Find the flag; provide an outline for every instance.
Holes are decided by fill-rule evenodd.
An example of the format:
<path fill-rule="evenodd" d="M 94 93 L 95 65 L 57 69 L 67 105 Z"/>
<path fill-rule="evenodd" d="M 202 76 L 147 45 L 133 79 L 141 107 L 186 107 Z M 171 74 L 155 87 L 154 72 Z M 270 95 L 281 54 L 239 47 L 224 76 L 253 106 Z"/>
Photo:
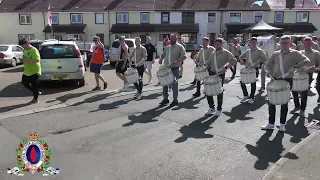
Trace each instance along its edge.
<path fill-rule="evenodd" d="M 50 5 L 49 3 L 47 16 L 48 20 L 48 25 L 51 26 L 52 26 L 52 18 Z"/>
<path fill-rule="evenodd" d="M 265 1 L 256 1 L 252 3 L 251 7 L 254 5 L 262 6 L 264 2 Z"/>

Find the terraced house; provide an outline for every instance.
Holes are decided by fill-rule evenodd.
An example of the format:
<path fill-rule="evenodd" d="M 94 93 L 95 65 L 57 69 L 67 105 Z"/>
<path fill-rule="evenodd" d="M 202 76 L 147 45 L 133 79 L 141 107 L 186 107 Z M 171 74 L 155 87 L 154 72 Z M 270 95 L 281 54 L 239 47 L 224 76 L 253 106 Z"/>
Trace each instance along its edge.
<path fill-rule="evenodd" d="M 144 42 L 146 35 L 151 35 L 153 43 L 161 41 L 171 33 L 179 33 L 187 45 L 187 49 L 196 49 L 201 42 L 202 36 L 209 36 L 212 40 L 222 33 L 227 38 L 238 36 L 243 36 L 241 31 L 262 19 L 266 22 L 274 26 L 285 29 L 285 34 L 302 33 L 311 33 L 320 36 L 320 21 L 316 19 L 320 17 L 320 10 L 316 0 L 266 0 L 261 7 L 256 5 L 252 6 L 253 0 L 102 0 L 0 0 L 0 21 L 4 23 L 0 30 L 0 43 L 16 43 L 19 38 L 25 37 L 31 39 L 76 39 L 79 41 L 91 41 L 93 36 L 99 35 L 105 44 L 109 44 L 121 34 L 127 37 L 140 37 Z M 47 11 L 50 2 L 53 23 L 52 28 L 47 25 Z"/>

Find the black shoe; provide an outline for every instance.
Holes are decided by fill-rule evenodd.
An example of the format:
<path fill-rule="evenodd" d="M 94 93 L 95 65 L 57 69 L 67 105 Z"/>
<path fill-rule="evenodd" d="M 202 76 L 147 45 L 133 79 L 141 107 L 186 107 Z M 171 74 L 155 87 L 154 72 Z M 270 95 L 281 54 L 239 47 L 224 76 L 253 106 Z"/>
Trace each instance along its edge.
<path fill-rule="evenodd" d="M 197 92 L 193 94 L 193 97 L 200 97 L 201 94 L 198 92 Z"/>
<path fill-rule="evenodd" d="M 108 85 L 107 81 L 105 84 L 104 82 L 104 89 L 106 89 Z"/>
<path fill-rule="evenodd" d="M 182 78 L 182 75 L 179 75 L 179 78 Z"/>
<path fill-rule="evenodd" d="M 196 81 L 194 81 L 189 84 L 196 85 Z"/>
<path fill-rule="evenodd" d="M 170 107 L 174 107 L 174 106 L 178 105 L 178 101 L 172 101 L 172 104 L 171 102 Z"/>
<path fill-rule="evenodd" d="M 163 106 L 168 104 L 169 102 L 169 100 L 164 100 L 159 103 L 159 104 Z"/>
<path fill-rule="evenodd" d="M 100 90 L 102 89 L 98 86 L 93 89 L 91 90 L 94 91 Z"/>

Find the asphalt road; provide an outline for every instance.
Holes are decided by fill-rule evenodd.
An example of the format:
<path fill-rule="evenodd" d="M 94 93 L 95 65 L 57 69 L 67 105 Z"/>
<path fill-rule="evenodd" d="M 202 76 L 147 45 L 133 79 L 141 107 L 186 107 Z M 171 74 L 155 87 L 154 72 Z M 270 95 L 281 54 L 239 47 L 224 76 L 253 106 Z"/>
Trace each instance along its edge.
<path fill-rule="evenodd" d="M 32 94 L 22 86 L 20 82 L 23 70 L 23 66 L 21 65 L 14 68 L 4 68 L 0 69 L 0 113 L 4 113 L 21 111 L 23 110 L 52 105 L 64 102 L 70 98 L 79 97 L 91 91 L 95 86 L 95 82 L 93 74 L 87 71 L 85 76 L 86 82 L 85 87 L 79 88 L 69 82 L 43 84 L 41 88 L 42 94 L 39 98 L 40 102 L 39 104 L 30 105 L 26 104 L 32 99 Z M 102 74 L 108 82 L 108 86 L 107 91 L 120 89 L 124 85 L 121 81 L 115 74 L 115 69 L 110 66 L 111 65 L 106 64 L 102 69 Z M 188 58 L 185 62 L 184 69 L 184 74 L 182 79 L 179 81 L 183 83 L 192 82 L 194 75 L 194 68 L 195 66 L 192 60 Z M 150 88 L 156 86 L 157 84 L 156 72 L 160 65 L 156 62 L 153 69 L 153 84 L 146 86 L 146 88 Z M 148 77 L 145 73 L 144 78 L 144 82 L 147 83 L 148 81 Z"/>
<path fill-rule="evenodd" d="M 52 149 L 52 166 L 60 168 L 60 174 L 49 179 L 78 180 L 217 180 L 255 180 L 263 177 L 274 163 L 299 142 L 310 134 L 314 130 L 304 127 L 305 123 L 320 118 L 319 107 L 316 108 L 316 96 L 310 96 L 305 118 L 290 114 L 288 115 L 287 132 L 283 134 L 276 129 L 272 132 L 261 131 L 260 126 L 265 125 L 268 119 L 267 106 L 265 102 L 265 93 L 258 93 L 255 104 L 239 104 L 242 94 L 237 79 L 225 85 L 225 95 L 222 114 L 219 118 L 205 117 L 204 113 L 207 108 L 206 98 L 202 97 L 192 100 L 193 86 L 186 86 L 180 87 L 179 99 L 180 103 L 178 107 L 171 108 L 167 107 L 159 108 L 158 104 L 161 100 L 161 91 L 145 92 L 141 101 L 132 100 L 132 94 L 113 98 L 106 98 L 106 95 L 100 95 L 85 99 L 74 106 L 23 116 L 0 120 L 0 180 L 14 180 L 23 178 L 6 175 L 6 168 L 15 166 L 15 150 L 21 139 L 26 139 L 29 132 L 35 129 L 40 135 L 40 139 L 45 140 Z M 37 180 L 44 178 L 38 174 L 34 176 L 27 173 L 23 179 Z M 290 159 L 299 159 L 295 154 L 289 154 Z M 279 116 L 277 116 L 277 125 L 279 122 Z M 293 108 L 292 101 L 289 109 Z"/>

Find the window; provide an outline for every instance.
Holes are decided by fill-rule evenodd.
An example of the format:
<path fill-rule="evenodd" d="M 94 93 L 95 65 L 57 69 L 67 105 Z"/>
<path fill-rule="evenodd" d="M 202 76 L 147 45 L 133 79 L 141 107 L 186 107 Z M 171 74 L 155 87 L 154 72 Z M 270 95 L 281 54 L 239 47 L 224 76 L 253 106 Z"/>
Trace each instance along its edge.
<path fill-rule="evenodd" d="M 15 52 L 23 52 L 23 48 L 18 46 L 14 46 L 13 48 L 12 46 L 12 51 Z"/>
<path fill-rule="evenodd" d="M 79 24 L 83 23 L 82 14 L 71 14 L 71 24 Z"/>
<path fill-rule="evenodd" d="M 197 44 L 197 33 L 182 33 L 180 36 L 182 39 L 184 43 L 189 44 Z"/>
<path fill-rule="evenodd" d="M 147 12 L 142 12 L 144 13 L 140 13 L 140 19 L 141 23 L 149 23 L 149 13 Z"/>
<path fill-rule="evenodd" d="M 125 36 L 125 38 L 130 38 L 130 35 L 128 34 L 115 34 L 114 36 L 115 38 L 113 39 L 119 39 L 120 36 Z"/>
<path fill-rule="evenodd" d="M 77 50 L 76 49 L 74 45 L 66 45 L 63 44 L 59 45 L 49 45 L 41 46 L 40 55 L 42 60 L 43 59 L 52 59 L 69 58 L 77 58 L 78 56 Z"/>
<path fill-rule="evenodd" d="M 95 16 L 95 24 L 104 24 L 104 14 L 102 13 L 96 13 Z"/>
<path fill-rule="evenodd" d="M 23 39 L 24 38 L 30 40 L 35 40 L 35 38 L 34 34 L 19 34 L 18 37 L 19 39 Z"/>
<path fill-rule="evenodd" d="M 116 20 L 117 23 L 129 23 L 128 17 L 128 13 L 117 13 Z"/>
<path fill-rule="evenodd" d="M 282 23 L 284 20 L 284 12 L 275 12 L 275 17 L 274 21 L 277 23 Z"/>
<path fill-rule="evenodd" d="M 21 14 L 20 13 L 19 18 L 20 25 L 31 25 L 31 15 L 29 14 Z"/>
<path fill-rule="evenodd" d="M 215 23 L 216 21 L 216 13 L 208 13 L 208 22 L 211 23 Z"/>
<path fill-rule="evenodd" d="M 69 40 L 84 41 L 84 35 L 82 34 L 68 34 L 68 38 Z"/>
<path fill-rule="evenodd" d="M 297 12 L 296 15 L 296 22 L 308 22 L 309 17 L 309 13 L 307 12 Z"/>
<path fill-rule="evenodd" d="M 230 23 L 241 23 L 241 13 L 230 13 Z"/>
<path fill-rule="evenodd" d="M 161 23 L 170 23 L 170 13 L 168 12 L 162 12 L 161 15 Z"/>
<path fill-rule="evenodd" d="M 195 23 L 195 13 L 193 12 L 182 12 L 182 23 L 189 23 L 187 24 L 191 23 Z"/>
<path fill-rule="evenodd" d="M 263 18 L 263 13 L 261 12 L 255 12 L 254 15 L 254 22 L 256 22 L 256 23 L 261 21 Z"/>
<path fill-rule="evenodd" d="M 52 15 L 52 24 L 59 24 L 59 18 L 58 14 L 54 13 L 50 15 Z"/>

